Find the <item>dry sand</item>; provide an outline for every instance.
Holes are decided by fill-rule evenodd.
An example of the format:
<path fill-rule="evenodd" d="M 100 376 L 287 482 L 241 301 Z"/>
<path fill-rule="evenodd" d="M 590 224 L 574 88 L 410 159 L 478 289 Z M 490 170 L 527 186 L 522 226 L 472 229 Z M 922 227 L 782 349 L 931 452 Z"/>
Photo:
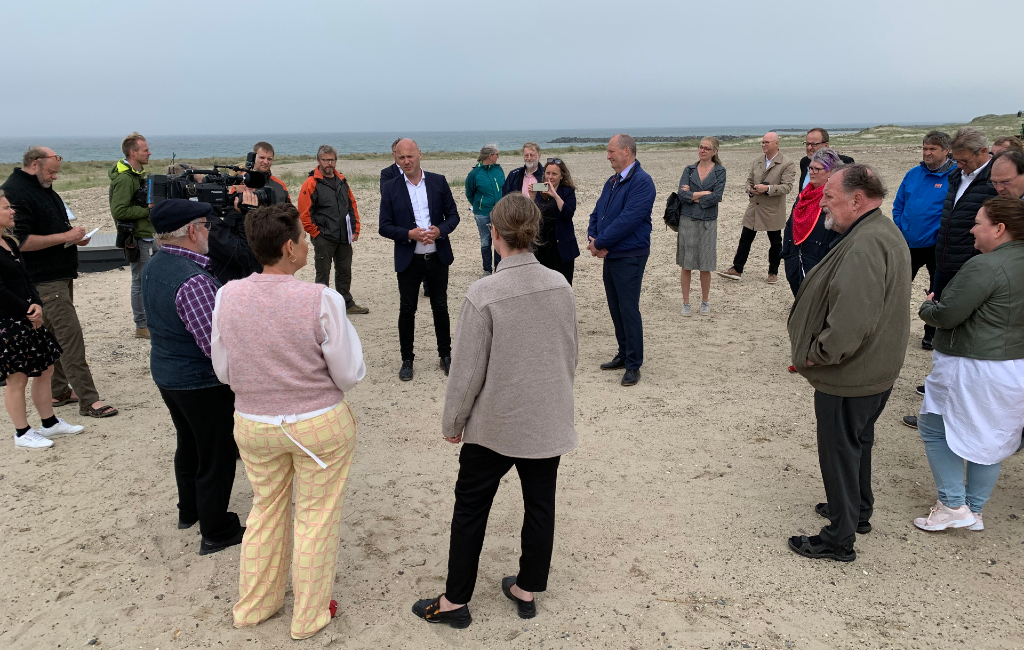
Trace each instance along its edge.
<path fill-rule="evenodd" d="M 538 596 L 539 617 L 522 622 L 499 590 L 500 578 L 516 572 L 522 509 L 517 476 L 510 472 L 494 504 L 472 607 L 475 621 L 465 632 L 425 624 L 408 611 L 413 601 L 443 590 L 458 451 L 438 435 L 446 379 L 437 366 L 428 303 L 421 299 L 418 319 L 416 379 L 398 382 L 397 293 L 390 242 L 376 235 L 377 191 L 358 191 L 364 231 L 355 256 L 353 293 L 372 313 L 352 318 L 364 344 L 368 377 L 347 397 L 359 420 L 359 442 L 346 500 L 334 597 L 341 603 L 339 618 L 304 645 L 361 648 L 1020 648 L 1022 640 L 1024 496 L 1020 457 L 1010 458 L 987 509 L 985 532 L 922 533 L 911 525 L 936 499 L 919 436 L 898 421 L 920 407 L 914 389 L 931 367 L 915 317 L 904 369 L 876 431 L 874 532 L 857 540 L 858 561 L 848 564 L 801 559 L 785 547 L 790 534 L 815 534 L 823 522 L 811 508 L 824 498 L 817 461 L 811 387 L 786 371 L 789 349 L 785 323 L 792 296 L 786 283 L 765 284 L 766 238 L 759 236 L 743 281 L 713 280 L 711 318 L 682 318 L 674 233 L 664 231 L 659 214 L 693 152 L 663 152 L 639 157 L 658 185 L 653 248 L 642 292 L 646 354 L 642 383 L 631 389 L 619 387 L 620 375 L 596 368 L 616 351 L 597 260 L 586 254 L 575 263 L 581 347 L 575 394 L 580 445 L 561 465 L 556 543 L 549 591 Z M 128 270 L 81 276 L 75 292 L 93 374 L 102 396 L 123 411 L 114 419 L 86 420 L 70 405 L 57 413 L 88 430 L 40 452 L 9 448 L 0 461 L 0 554 L 3 558 L 0 648 L 75 648 L 94 640 L 100 648 L 289 648 L 290 597 L 280 613 L 257 628 L 232 629 L 231 608 L 237 593 L 238 550 L 199 558 L 197 530 L 176 531 L 173 428 L 148 371 L 148 342 L 132 339 Z M 727 151 L 722 158 L 731 173 L 719 225 L 719 269 L 730 266 L 746 201 L 741 186 L 754 151 Z M 463 221 L 455 232 L 449 303 L 453 320 L 468 286 L 480 275 L 479 238 L 461 189 L 455 188 Z M 580 189 L 576 229 L 581 241 L 601 184 L 612 173 L 602 154 L 564 155 Z M 903 172 L 919 160 L 916 147 L 874 147 L 846 151 L 881 170 L 893 195 Z M 105 187 L 65 194 L 85 226 L 110 228 Z M 239 462 L 231 507 L 244 518 L 250 507 L 251 489 Z M 427 169 L 461 179 L 473 162 L 428 160 Z M 345 161 L 342 172 L 376 175 L 379 162 Z M 914 314 L 927 284 L 919 277 L 910 309 Z M 502 160 L 507 172 L 519 161 L 510 155 Z M 12 431 L 5 413 L 0 428 Z M 311 266 L 298 275 L 312 280 Z"/>

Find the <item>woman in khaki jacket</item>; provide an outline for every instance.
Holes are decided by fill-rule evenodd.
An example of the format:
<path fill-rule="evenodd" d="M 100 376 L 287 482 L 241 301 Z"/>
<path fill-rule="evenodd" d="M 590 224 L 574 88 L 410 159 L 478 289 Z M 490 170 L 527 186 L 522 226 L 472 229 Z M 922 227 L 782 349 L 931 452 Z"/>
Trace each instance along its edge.
<path fill-rule="evenodd" d="M 491 241 L 503 260 L 493 275 L 473 283 L 460 309 L 442 423 L 442 434 L 449 443 L 463 442 L 452 523 L 446 591 L 440 596 L 415 602 L 412 612 L 427 621 L 464 629 L 472 622 L 468 606 L 473 593 L 489 511 L 502 477 L 515 465 L 521 481 L 525 506 L 519 574 L 502 579 L 502 592 L 517 605 L 518 615 L 523 619 L 536 616 L 534 593 L 546 590 L 554 537 L 556 480 L 560 457 L 578 445 L 573 422 L 573 383 L 578 354 L 575 300 L 571 287 L 562 275 L 541 265 L 530 250 L 538 234 L 541 216 L 538 206 L 518 192 L 502 198 L 491 211 Z"/>

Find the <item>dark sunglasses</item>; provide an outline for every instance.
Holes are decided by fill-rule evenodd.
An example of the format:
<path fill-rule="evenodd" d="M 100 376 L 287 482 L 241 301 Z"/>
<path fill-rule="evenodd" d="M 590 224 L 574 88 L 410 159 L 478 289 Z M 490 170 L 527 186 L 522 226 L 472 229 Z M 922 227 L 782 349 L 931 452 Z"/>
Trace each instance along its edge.
<path fill-rule="evenodd" d="M 548 158 L 547 161 L 548 164 L 557 164 L 559 165 L 564 164 L 562 160 L 557 158 Z"/>

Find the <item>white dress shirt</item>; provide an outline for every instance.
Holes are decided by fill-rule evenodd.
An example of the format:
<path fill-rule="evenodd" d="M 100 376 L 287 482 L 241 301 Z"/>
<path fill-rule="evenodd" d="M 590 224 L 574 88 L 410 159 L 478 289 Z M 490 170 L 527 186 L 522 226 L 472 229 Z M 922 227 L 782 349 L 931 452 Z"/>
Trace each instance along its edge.
<path fill-rule="evenodd" d="M 968 187 L 982 170 L 990 163 L 990 159 L 972 173 L 968 174 L 961 172 L 962 179 L 957 191 L 954 203 L 955 206 L 966 191 Z"/>
<path fill-rule="evenodd" d="M 421 172 L 421 179 L 419 184 L 413 184 L 407 175 L 403 172 L 407 190 L 413 207 L 415 221 L 418 228 L 429 229 L 431 226 L 428 202 L 425 183 L 425 173 Z M 436 244 L 426 245 L 417 241 L 414 254 L 426 254 L 436 252 Z"/>

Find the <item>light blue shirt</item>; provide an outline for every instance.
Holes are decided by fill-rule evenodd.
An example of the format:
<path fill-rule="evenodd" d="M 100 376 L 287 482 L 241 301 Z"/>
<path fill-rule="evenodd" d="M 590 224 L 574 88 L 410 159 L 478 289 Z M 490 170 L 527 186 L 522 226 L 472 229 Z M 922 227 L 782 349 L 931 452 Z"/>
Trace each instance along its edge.
<path fill-rule="evenodd" d="M 635 162 L 631 164 L 626 168 L 619 174 L 621 180 L 625 180 L 625 179 L 632 168 L 636 163 L 636 161 L 633 161 Z"/>

